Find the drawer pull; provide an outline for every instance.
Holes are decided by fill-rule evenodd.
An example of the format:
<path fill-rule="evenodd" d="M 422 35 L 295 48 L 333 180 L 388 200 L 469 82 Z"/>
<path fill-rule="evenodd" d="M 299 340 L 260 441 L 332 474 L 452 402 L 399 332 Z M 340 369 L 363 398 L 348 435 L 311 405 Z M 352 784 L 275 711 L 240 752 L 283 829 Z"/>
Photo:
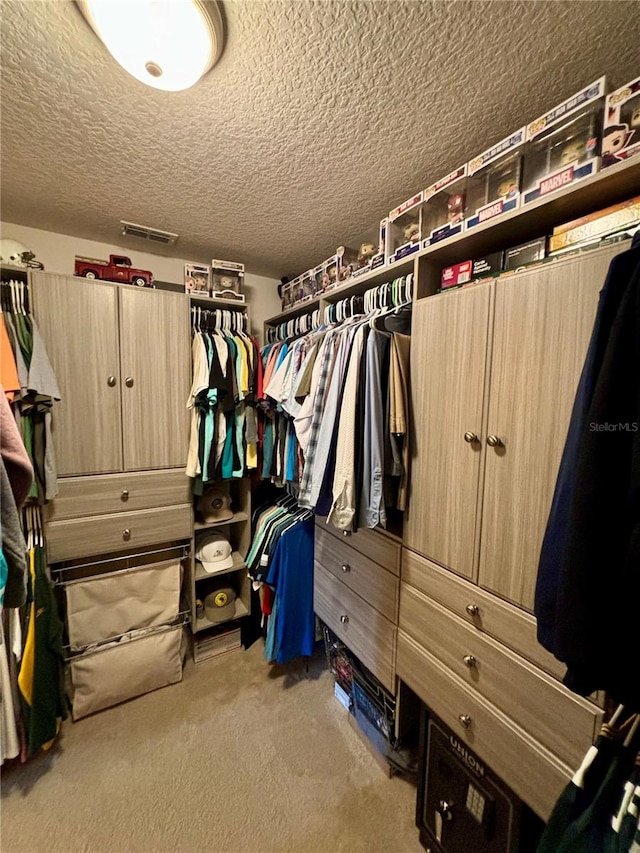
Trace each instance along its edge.
<path fill-rule="evenodd" d="M 340 619 L 341 623 L 345 624 L 349 622 L 349 616 L 347 615 L 341 615 Z"/>
<path fill-rule="evenodd" d="M 131 537 L 131 530 L 127 528 L 123 530 L 122 538 L 126 541 L 129 541 Z"/>
<path fill-rule="evenodd" d="M 466 609 L 467 614 L 473 617 L 479 615 L 479 606 L 475 604 L 468 604 L 465 609 Z"/>
<path fill-rule="evenodd" d="M 124 503 L 128 500 L 129 496 L 129 492 L 126 488 L 121 491 L 121 499 Z"/>
<path fill-rule="evenodd" d="M 463 662 L 467 667 L 472 668 L 476 667 L 477 661 L 475 655 L 465 655 L 463 658 Z"/>
<path fill-rule="evenodd" d="M 345 573 L 350 572 L 351 570 L 351 568 L 349 564 L 343 564 L 341 567 L 342 571 Z"/>
<path fill-rule="evenodd" d="M 467 728 L 471 725 L 472 721 L 472 719 L 470 715 L 466 714 L 462 714 L 458 716 L 458 719 L 462 725 L 466 728 Z"/>
<path fill-rule="evenodd" d="M 109 387 L 115 387 L 116 383 L 116 378 L 114 375 L 110 375 L 109 377 L 108 375 L 107 383 Z"/>

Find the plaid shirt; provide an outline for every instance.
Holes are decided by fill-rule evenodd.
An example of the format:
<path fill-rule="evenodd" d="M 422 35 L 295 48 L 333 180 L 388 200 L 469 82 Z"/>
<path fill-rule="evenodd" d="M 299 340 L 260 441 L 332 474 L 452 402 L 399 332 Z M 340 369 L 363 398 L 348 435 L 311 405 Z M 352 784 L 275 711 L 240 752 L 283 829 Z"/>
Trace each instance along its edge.
<path fill-rule="evenodd" d="M 300 485 L 298 500 L 299 506 L 310 506 L 309 500 L 312 482 L 313 463 L 318 442 L 318 437 L 324 406 L 329 377 L 334 360 L 337 336 L 330 331 L 325 338 L 323 345 L 318 383 L 313 406 L 313 411 L 309 438 Z"/>

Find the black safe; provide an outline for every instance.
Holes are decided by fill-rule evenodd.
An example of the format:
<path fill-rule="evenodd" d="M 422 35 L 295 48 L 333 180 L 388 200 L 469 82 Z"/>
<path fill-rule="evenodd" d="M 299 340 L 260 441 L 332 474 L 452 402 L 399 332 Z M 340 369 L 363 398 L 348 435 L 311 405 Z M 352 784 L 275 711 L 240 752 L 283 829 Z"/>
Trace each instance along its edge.
<path fill-rule="evenodd" d="M 520 853 L 535 849 L 543 824 L 519 799 L 491 769 L 471 751 L 465 743 L 436 718 L 428 717 L 425 709 L 422 724 L 422 763 L 416 817 L 421 843 L 429 853 Z"/>

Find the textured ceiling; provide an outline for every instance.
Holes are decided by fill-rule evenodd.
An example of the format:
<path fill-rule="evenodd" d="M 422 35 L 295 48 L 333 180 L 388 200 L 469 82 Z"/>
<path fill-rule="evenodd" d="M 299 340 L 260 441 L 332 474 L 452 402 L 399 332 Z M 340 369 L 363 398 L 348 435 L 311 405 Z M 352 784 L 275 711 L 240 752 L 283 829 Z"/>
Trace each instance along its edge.
<path fill-rule="evenodd" d="M 117 66 L 70 1 L 2 0 L 2 219 L 108 242 L 119 242 L 118 220 L 124 219 L 179 233 L 173 254 L 201 261 L 215 257 L 243 260 L 253 272 L 294 275 L 328 256 L 340 242 L 356 246 L 388 210 L 605 72 L 615 88 L 640 73 L 638 2 L 401 2 L 373 2 L 288 0 L 224 2 L 228 41 L 221 61 L 196 87 L 181 93 L 163 93 L 142 85 Z"/>

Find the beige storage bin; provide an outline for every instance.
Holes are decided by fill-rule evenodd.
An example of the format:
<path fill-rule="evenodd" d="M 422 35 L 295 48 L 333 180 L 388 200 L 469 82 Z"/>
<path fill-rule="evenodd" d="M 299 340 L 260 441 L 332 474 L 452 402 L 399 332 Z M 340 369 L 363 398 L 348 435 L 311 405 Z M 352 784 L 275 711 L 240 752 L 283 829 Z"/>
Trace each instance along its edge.
<path fill-rule="evenodd" d="M 160 625 L 174 620 L 178 615 L 182 568 L 179 559 L 110 573 L 87 579 L 70 582 L 65 588 L 67 603 L 67 617 L 70 647 L 75 649 L 114 638 L 126 632 Z"/>
<path fill-rule="evenodd" d="M 71 659 L 69 663 L 72 692 L 72 715 L 75 720 L 150 691 L 181 681 L 184 653 L 184 635 L 182 625 L 152 629 L 147 633 L 133 637 L 125 636 L 117 642 L 87 652 Z"/>

